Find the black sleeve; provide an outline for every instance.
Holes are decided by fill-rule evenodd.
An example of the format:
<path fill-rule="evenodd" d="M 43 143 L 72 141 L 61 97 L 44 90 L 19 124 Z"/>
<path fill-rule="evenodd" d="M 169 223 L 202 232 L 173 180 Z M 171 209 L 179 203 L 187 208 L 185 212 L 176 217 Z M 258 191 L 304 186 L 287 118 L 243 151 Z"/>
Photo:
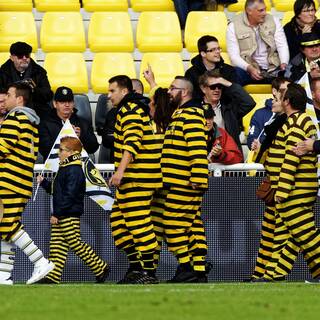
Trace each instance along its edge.
<path fill-rule="evenodd" d="M 80 123 L 80 131 L 81 129 L 80 135 L 80 139 L 82 143 L 84 148 L 89 154 L 93 154 L 94 153 L 98 150 L 99 146 L 99 145 L 91 124 L 87 121 L 81 118 Z"/>

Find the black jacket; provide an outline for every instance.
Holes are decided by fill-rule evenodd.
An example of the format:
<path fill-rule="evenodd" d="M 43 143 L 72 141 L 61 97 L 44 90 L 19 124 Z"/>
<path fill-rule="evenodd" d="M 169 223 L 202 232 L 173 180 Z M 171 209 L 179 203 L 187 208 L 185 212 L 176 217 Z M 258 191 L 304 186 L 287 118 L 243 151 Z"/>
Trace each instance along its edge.
<path fill-rule="evenodd" d="M 30 63 L 24 74 L 22 78 L 19 76 L 19 72 L 15 68 L 13 63 L 9 58 L 0 68 L 0 89 L 7 89 L 8 85 L 15 82 L 28 79 L 32 79 L 36 86 L 33 91 L 32 102 L 29 107 L 33 108 L 40 117 L 43 117 L 51 108 L 49 103 L 53 97 L 53 95 L 47 76 L 46 70 L 39 65 L 32 59 L 30 59 Z"/>
<path fill-rule="evenodd" d="M 252 97 L 238 84 L 234 83 L 229 87 L 225 87 L 222 92 L 222 95 L 220 100 L 222 117 L 225 123 L 225 129 L 232 137 L 237 144 L 240 150 L 242 150 L 242 146 L 240 142 L 239 135 L 242 129 L 242 118 L 254 108 L 256 104 Z"/>
<path fill-rule="evenodd" d="M 120 108 L 124 105 L 130 102 L 135 103 L 142 106 L 145 111 L 149 114 L 149 105 L 150 99 L 138 93 L 133 92 L 129 93 L 123 98 L 118 107 L 115 107 L 109 110 L 106 116 L 106 120 L 101 134 L 102 138 L 102 145 L 110 150 L 110 161 L 114 163 L 114 133 L 117 113 Z"/>
<path fill-rule="evenodd" d="M 189 79 L 192 83 L 194 87 L 193 96 L 195 98 L 202 98 L 203 94 L 200 88 L 198 83 L 199 77 L 207 71 L 207 70 L 202 61 L 200 54 L 196 56 L 191 60 L 192 66 L 185 73 L 185 77 Z M 233 67 L 225 63 L 222 57 L 220 62 L 216 64 L 215 68 L 212 70 L 219 70 L 222 77 L 229 81 L 233 83 L 238 81 Z"/>
<path fill-rule="evenodd" d="M 63 126 L 63 121 L 57 116 L 56 109 L 52 109 L 49 114 L 40 121 L 39 132 L 39 151 L 45 160 L 47 158 L 52 147 L 57 137 Z M 99 146 L 97 139 L 95 135 L 91 124 L 87 121 L 77 116 L 75 108 L 74 111 L 69 120 L 73 126 L 80 127 L 80 140 L 83 145 L 85 150 L 90 154 L 96 152 Z"/>
<path fill-rule="evenodd" d="M 82 215 L 84 211 L 84 198 L 86 187 L 86 180 L 82 168 L 80 159 L 74 159 L 72 155 L 68 159 L 68 163 L 61 164 L 57 173 L 52 183 L 45 179 L 42 181 L 41 185 L 48 193 L 53 195 L 53 216 L 60 218 L 65 217 L 78 217 Z"/>
<path fill-rule="evenodd" d="M 294 58 L 296 55 L 300 53 L 300 42 L 301 38 L 300 38 L 302 33 L 296 22 L 296 20 L 294 16 L 291 21 L 287 23 L 284 27 L 284 31 L 286 36 L 289 49 L 290 56 L 290 60 Z M 320 38 L 320 20 L 317 20 L 313 26 L 311 32 L 317 34 Z"/>
<path fill-rule="evenodd" d="M 301 53 L 299 53 L 292 59 L 291 59 L 286 69 L 285 73 L 285 77 L 289 78 L 294 82 L 296 82 L 302 78 L 306 72 L 305 60 L 305 56 Z"/>

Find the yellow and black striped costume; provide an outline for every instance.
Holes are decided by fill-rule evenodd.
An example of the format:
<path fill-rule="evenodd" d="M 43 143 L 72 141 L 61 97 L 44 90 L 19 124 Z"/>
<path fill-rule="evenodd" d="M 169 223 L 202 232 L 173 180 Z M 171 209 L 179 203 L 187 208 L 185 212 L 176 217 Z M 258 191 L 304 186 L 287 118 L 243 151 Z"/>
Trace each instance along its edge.
<path fill-rule="evenodd" d="M 206 138 L 205 121 L 202 108 L 195 106 L 191 100 L 177 109 L 172 116 L 172 120 L 166 132 L 163 148 L 161 162 L 161 167 L 164 185 L 169 187 L 169 191 L 166 198 L 164 216 L 164 225 L 165 235 L 169 250 L 175 254 L 180 264 L 189 263 L 194 259 L 194 269 L 197 271 L 204 271 L 205 266 L 204 258 L 207 252 L 207 248 L 203 226 L 196 220 L 200 207 L 203 194 L 207 187 L 208 183 L 208 167 Z M 192 257 L 189 248 L 192 224 L 196 230 L 203 229 L 193 235 L 197 237 L 199 244 L 199 237 L 203 238 L 203 244 Z M 193 189 L 191 184 L 196 184 L 197 188 Z M 192 246 L 195 250 L 195 241 Z"/>
<path fill-rule="evenodd" d="M 153 197 L 155 190 L 162 187 L 162 178 L 160 166 L 160 161 L 162 145 L 163 140 L 161 135 L 156 134 L 149 115 L 140 105 L 132 102 L 128 102 L 118 108 L 114 135 L 115 139 L 115 169 L 117 169 L 125 150 L 131 153 L 133 159 L 126 169 L 121 184 L 116 191 L 116 198 L 113 206 L 110 220 L 111 224 L 112 232 L 117 248 L 125 250 L 130 261 L 130 254 L 137 254 L 132 251 L 143 253 L 142 261 L 147 260 L 151 263 L 154 251 L 157 246 L 157 242 L 150 213 Z"/>
<path fill-rule="evenodd" d="M 307 138 L 315 137 L 316 133 L 316 129 L 309 116 L 305 113 L 296 112 L 289 116 L 286 122 L 280 130 L 273 144 L 269 150 L 265 166 L 267 171 L 270 176 L 272 187 L 276 189 L 275 197 L 281 197 L 284 201 L 275 205 L 276 226 L 275 227 L 274 242 L 270 261 L 267 265 L 264 277 L 268 279 L 283 279 L 291 270 L 298 253 L 301 250 L 307 262 L 313 277 L 320 277 L 320 235 L 319 231 L 315 226 L 313 208 L 316 198 L 318 188 L 317 171 L 316 167 L 317 161 L 315 154 L 310 154 L 300 157 L 294 154 L 292 148 L 299 142 Z"/>
<path fill-rule="evenodd" d="M 0 231 L 1 239 L 8 241 L 22 227 L 21 220 L 21 216 L 26 204 L 32 193 L 34 163 L 37 157 L 39 140 L 37 127 L 38 119 L 34 113 L 34 121 L 30 121 L 29 117 L 21 111 L 17 110 L 10 112 L 2 124 L 0 131 L 0 194 L 4 207 L 3 219 L 0 223 Z"/>

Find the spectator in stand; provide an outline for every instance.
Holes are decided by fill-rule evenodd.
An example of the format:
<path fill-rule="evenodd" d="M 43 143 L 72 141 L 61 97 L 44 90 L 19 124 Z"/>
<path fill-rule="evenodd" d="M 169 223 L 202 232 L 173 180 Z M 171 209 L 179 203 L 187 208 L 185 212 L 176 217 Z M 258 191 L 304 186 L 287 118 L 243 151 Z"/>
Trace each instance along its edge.
<path fill-rule="evenodd" d="M 197 45 L 199 54 L 192 59 L 191 62 L 192 66 L 186 71 L 185 76 L 187 78 L 191 81 L 194 87 L 193 96 L 195 98 L 203 98 L 203 93 L 199 86 L 199 77 L 203 74 L 208 70 L 219 70 L 222 77 L 229 81 L 233 82 L 237 82 L 235 71 L 233 67 L 225 63 L 221 55 L 221 50 L 217 37 L 206 35 L 199 38 Z"/>
<path fill-rule="evenodd" d="M 40 141 L 39 150 L 44 159 L 47 158 L 55 141 L 63 126 L 65 121 L 69 119 L 76 133 L 88 154 L 92 154 L 98 150 L 99 145 L 91 124 L 87 121 L 77 116 L 77 110 L 74 103 L 74 96 L 72 90 L 67 87 L 58 87 L 55 93 L 53 103 L 54 108 L 49 113 L 46 117 L 41 120 L 39 128 L 39 133 Z"/>
<path fill-rule="evenodd" d="M 320 60 L 320 38 L 317 34 L 311 33 L 305 33 L 301 35 L 300 42 L 300 53 L 293 58 L 290 62 L 286 69 L 285 76 L 289 78 L 295 82 L 299 81 L 304 75 L 307 71 L 309 74 L 309 80 L 320 76 L 320 70 L 319 66 Z"/>
<path fill-rule="evenodd" d="M 131 79 L 133 87 L 133 91 L 139 94 L 143 95 L 144 93 L 144 87 L 142 82 L 140 81 L 142 80 L 136 79 Z"/>
<path fill-rule="evenodd" d="M 12 83 L 21 81 L 27 83 L 32 89 L 32 100 L 29 104 L 41 118 L 47 114 L 50 110 L 50 104 L 53 94 L 48 80 L 46 71 L 33 60 L 30 56 L 32 49 L 30 45 L 24 42 L 16 42 L 11 45 L 10 50 L 10 57 L 0 68 L 0 89 L 7 89 L 8 85 Z"/>
<path fill-rule="evenodd" d="M 293 7 L 294 13 L 294 17 L 284 26 L 284 30 L 288 43 L 290 56 L 290 60 L 300 53 L 300 38 L 302 34 L 311 32 L 317 34 L 320 38 L 320 22 L 316 15 L 316 11 L 315 2 L 312 0 L 296 0 Z"/>
<path fill-rule="evenodd" d="M 242 153 L 232 137 L 223 129 L 218 127 L 214 120 L 215 113 L 212 108 L 211 104 L 203 104 L 204 111 L 204 115 L 206 119 L 207 126 L 208 132 L 207 149 L 208 153 L 208 159 L 210 163 L 221 163 L 227 165 L 235 164 L 243 162 L 243 157 Z"/>
<path fill-rule="evenodd" d="M 173 0 L 175 8 L 176 11 L 180 22 L 181 29 L 184 29 L 185 27 L 187 16 L 190 11 L 199 11 L 204 10 L 204 0 Z"/>
<path fill-rule="evenodd" d="M 257 139 L 261 144 L 265 140 L 266 136 L 264 129 L 265 125 L 269 125 L 275 118 L 276 114 L 273 110 L 273 99 L 272 98 L 265 100 L 265 107 L 256 110 L 251 119 L 250 124 L 249 133 L 247 139 L 247 144 L 249 149 L 251 150 L 253 141 Z M 283 77 L 278 77 L 273 80 L 272 85 L 272 94 L 274 98 L 279 94 L 282 95 L 286 89 L 288 84 L 292 82 L 291 80 Z"/>
<path fill-rule="evenodd" d="M 204 102 L 211 104 L 215 113 L 215 122 L 219 128 L 224 128 L 234 140 L 238 146 L 239 150 L 243 150 L 240 142 L 239 135 L 241 133 L 242 119 L 248 112 L 253 109 L 256 103 L 252 98 L 239 84 L 233 83 L 223 78 L 217 70 L 213 71 L 206 71 L 199 79 L 199 85 L 204 94 Z"/>
<path fill-rule="evenodd" d="M 233 21 L 227 26 L 227 47 L 228 53 L 233 64 L 236 68 L 237 77 L 241 85 L 253 83 L 271 83 L 273 78 L 277 77 L 279 73 L 284 72 L 289 60 L 289 51 L 285 35 L 283 29 L 279 20 L 271 15 L 266 13 L 266 6 L 263 0 L 246 0 L 245 5 L 245 12 L 236 16 Z"/>
<path fill-rule="evenodd" d="M 1 126 L 1 125 L 4 120 L 7 113 L 7 110 L 5 106 L 6 90 L 1 90 L 0 88 L 0 128 Z"/>

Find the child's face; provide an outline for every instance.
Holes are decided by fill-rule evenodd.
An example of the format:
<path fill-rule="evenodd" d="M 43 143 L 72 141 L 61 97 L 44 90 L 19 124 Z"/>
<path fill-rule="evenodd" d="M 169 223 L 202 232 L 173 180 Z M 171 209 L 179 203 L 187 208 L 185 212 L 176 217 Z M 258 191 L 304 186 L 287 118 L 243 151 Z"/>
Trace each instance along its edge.
<path fill-rule="evenodd" d="M 60 145 L 59 152 L 59 158 L 61 162 L 65 159 L 73 154 L 73 151 L 68 148 L 67 147 L 65 144 L 61 143 Z"/>

